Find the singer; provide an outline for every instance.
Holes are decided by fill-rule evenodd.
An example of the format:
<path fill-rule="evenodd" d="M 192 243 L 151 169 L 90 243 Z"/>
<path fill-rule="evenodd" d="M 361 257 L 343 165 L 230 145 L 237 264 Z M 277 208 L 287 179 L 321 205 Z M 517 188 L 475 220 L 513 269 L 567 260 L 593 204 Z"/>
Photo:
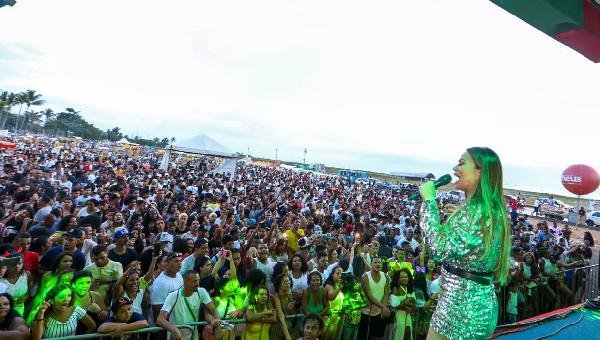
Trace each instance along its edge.
<path fill-rule="evenodd" d="M 495 280 L 504 285 L 508 276 L 510 248 L 509 238 L 510 234 L 502 184 L 502 166 L 499 158 L 493 150 L 485 147 L 471 147 L 462 155 L 453 170 L 458 180 L 455 184 L 456 188 L 465 192 L 467 200 L 451 214 L 446 223 L 441 224 L 436 200 L 436 190 L 433 182 L 427 182 L 421 185 L 419 189 L 422 199 L 420 226 L 425 235 L 427 244 L 435 260 L 443 263 L 440 285 L 439 302 L 432 317 L 427 339 L 483 339 L 489 337 L 494 331 L 497 321 L 498 306 L 494 288 Z"/>

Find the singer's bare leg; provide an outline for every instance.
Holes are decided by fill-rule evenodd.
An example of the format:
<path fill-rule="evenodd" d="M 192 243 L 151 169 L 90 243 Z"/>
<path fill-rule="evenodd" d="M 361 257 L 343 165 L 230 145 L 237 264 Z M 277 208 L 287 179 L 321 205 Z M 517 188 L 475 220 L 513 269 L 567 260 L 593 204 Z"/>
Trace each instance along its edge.
<path fill-rule="evenodd" d="M 437 332 L 436 332 L 431 326 L 428 331 L 427 337 L 426 340 L 445 340 L 448 339 Z"/>

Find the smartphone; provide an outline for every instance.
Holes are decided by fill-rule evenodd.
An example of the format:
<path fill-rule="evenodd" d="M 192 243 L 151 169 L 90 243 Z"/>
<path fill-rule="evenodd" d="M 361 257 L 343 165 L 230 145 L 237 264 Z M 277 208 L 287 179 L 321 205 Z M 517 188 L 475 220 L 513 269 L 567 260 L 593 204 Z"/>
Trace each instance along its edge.
<path fill-rule="evenodd" d="M 229 254 L 229 251 L 224 249 L 220 252 L 221 257 L 227 258 Z"/>
<path fill-rule="evenodd" d="M 160 256 L 162 251 L 160 243 L 155 243 L 153 247 L 153 256 Z"/>

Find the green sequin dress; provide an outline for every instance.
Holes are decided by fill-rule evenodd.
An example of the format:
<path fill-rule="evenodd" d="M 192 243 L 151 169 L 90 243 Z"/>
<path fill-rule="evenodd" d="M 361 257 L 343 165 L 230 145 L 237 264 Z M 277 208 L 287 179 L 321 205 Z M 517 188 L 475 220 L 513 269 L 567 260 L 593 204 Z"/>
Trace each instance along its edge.
<path fill-rule="evenodd" d="M 484 256 L 484 250 L 482 227 L 479 223 L 482 215 L 480 207 L 476 206 L 463 206 L 450 217 L 446 223 L 441 224 L 437 203 L 433 200 L 423 201 L 421 208 L 420 226 L 434 260 L 447 263 L 461 269 L 476 272 L 492 272 L 500 256 L 501 243 L 500 236 L 493 238 L 491 245 L 490 255 Z M 485 339 L 492 334 L 496 326 L 498 315 L 498 306 L 493 283 L 483 285 L 450 273 L 442 269 L 439 298 L 438 304 L 431 320 L 431 327 L 436 331 L 449 339 Z M 499 226 L 493 226 L 487 225 L 486 228 L 493 227 L 499 230 L 493 235 L 501 235 Z"/>

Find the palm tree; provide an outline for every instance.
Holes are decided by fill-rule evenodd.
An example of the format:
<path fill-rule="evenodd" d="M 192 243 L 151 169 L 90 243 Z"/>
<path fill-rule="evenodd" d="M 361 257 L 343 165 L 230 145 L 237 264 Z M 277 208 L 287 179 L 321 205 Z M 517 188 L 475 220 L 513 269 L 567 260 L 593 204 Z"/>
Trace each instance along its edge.
<path fill-rule="evenodd" d="M 17 104 L 17 94 L 10 92 L 6 91 L 2 91 L 0 94 L 0 129 L 3 130 L 8 119 L 11 111 L 12 107 Z"/>
<path fill-rule="evenodd" d="M 29 130 L 30 126 L 35 125 L 35 124 L 40 122 L 41 120 L 41 111 L 40 111 L 29 110 L 25 111 L 24 116 L 22 127 L 26 132 Z"/>
<path fill-rule="evenodd" d="M 65 108 L 65 110 L 58 113 L 57 118 L 58 122 L 59 130 L 63 131 L 67 135 L 73 133 L 77 128 L 82 119 L 82 117 L 78 114 L 81 112 L 71 108 Z"/>
<path fill-rule="evenodd" d="M 7 115 L 11 105 L 8 101 L 9 93 L 8 91 L 7 91 L 0 91 L 0 122 L 3 120 L 5 111 L 7 112 Z"/>
<path fill-rule="evenodd" d="M 37 91 L 33 90 L 29 90 L 31 89 L 27 90 L 21 94 L 21 98 L 22 104 L 26 104 L 26 112 L 29 111 L 30 107 L 33 106 L 37 106 L 41 105 L 45 103 L 45 100 L 41 99 L 43 95 L 35 92 Z M 27 118 L 25 118 L 21 125 L 21 130 L 25 125 L 26 121 L 27 123 Z M 18 130 L 18 125 L 17 123 L 16 129 Z M 17 122 L 18 124 L 18 119 Z"/>
<path fill-rule="evenodd" d="M 24 102 L 24 92 L 19 92 L 21 93 L 17 93 L 15 97 L 15 105 L 18 104 L 19 104 L 19 111 L 15 119 L 15 133 L 18 129 L 19 125 L 19 120 L 21 116 L 21 113 Z"/>
<path fill-rule="evenodd" d="M 54 118 L 55 114 L 53 110 L 49 108 L 48 108 L 44 110 L 40 113 L 45 117 L 44 121 L 44 125 L 43 134 L 45 134 L 46 126 L 48 125 L 48 121 Z"/>

